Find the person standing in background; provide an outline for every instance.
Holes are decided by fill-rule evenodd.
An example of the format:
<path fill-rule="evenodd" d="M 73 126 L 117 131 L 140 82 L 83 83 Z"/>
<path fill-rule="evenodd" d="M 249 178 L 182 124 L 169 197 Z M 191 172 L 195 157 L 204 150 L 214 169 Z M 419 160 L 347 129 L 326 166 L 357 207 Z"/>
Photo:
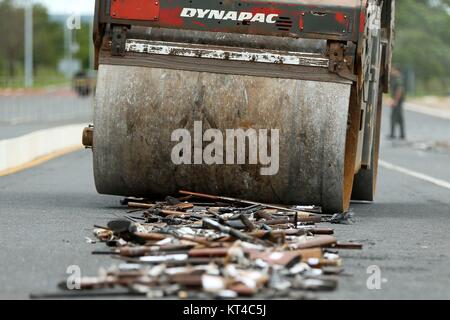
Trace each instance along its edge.
<path fill-rule="evenodd" d="M 400 128 L 400 140 L 406 140 L 405 125 L 403 107 L 404 102 L 406 93 L 402 74 L 398 68 L 393 67 L 391 73 L 391 94 L 393 100 L 391 104 L 391 132 L 388 138 L 391 139 L 396 139 L 396 127 L 399 126 Z"/>

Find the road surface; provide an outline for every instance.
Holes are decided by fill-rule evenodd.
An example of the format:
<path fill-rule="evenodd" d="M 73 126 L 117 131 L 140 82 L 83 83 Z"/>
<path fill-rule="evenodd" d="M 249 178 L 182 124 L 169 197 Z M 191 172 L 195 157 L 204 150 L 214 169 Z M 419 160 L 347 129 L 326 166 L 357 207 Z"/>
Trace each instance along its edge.
<path fill-rule="evenodd" d="M 363 242 L 366 246 L 362 252 L 342 252 L 346 272 L 352 275 L 341 278 L 339 291 L 327 294 L 317 294 L 321 299 L 450 299 L 450 291 L 450 189 L 444 184 L 450 182 L 450 152 L 424 148 L 423 141 L 450 140 L 450 121 L 407 111 L 409 143 L 383 142 L 381 157 L 386 163 L 395 165 L 394 169 L 380 168 L 379 193 L 375 204 L 352 204 L 356 220 L 354 224 L 334 226 L 338 237 L 341 241 L 353 240 Z M 0 178 L 0 289 L 0 298 L 27 299 L 30 293 L 54 292 L 58 282 L 65 279 L 67 266 L 79 265 L 84 275 L 94 275 L 100 266 L 109 266 L 112 262 L 109 257 L 91 256 L 90 251 L 104 248 L 103 244 L 93 245 L 85 242 L 85 237 L 92 237 L 91 232 L 93 224 L 104 225 L 117 214 L 124 213 L 118 206 L 119 198 L 96 194 L 93 182 L 90 152 L 85 151 L 71 154 L 17 174 Z M 368 278 L 367 269 L 371 266 L 377 266 L 381 272 L 381 290 L 369 290 L 366 283 Z M 384 135 L 388 122 L 384 121 Z M 436 180 L 425 181 L 428 176 Z"/>
<path fill-rule="evenodd" d="M 59 89 L 54 92 L 42 92 L 23 94 L 6 95 L 0 89 L 0 140 L 15 138 L 39 130 L 76 123 L 92 122 L 93 112 L 93 97 L 81 98 L 68 89 Z"/>

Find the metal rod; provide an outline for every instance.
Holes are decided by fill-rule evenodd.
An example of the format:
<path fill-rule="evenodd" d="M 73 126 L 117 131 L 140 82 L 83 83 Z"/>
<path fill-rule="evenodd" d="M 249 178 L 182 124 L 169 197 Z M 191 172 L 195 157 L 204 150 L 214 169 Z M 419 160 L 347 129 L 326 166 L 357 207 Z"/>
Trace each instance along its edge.
<path fill-rule="evenodd" d="M 25 43 L 25 57 L 24 61 L 25 77 L 24 82 L 25 87 L 32 87 L 34 82 L 33 77 L 33 2 L 27 2 L 25 6 L 25 24 L 24 28 L 25 32 L 24 31 Z"/>
<path fill-rule="evenodd" d="M 218 196 L 192 192 L 188 191 L 180 190 L 179 193 L 185 195 L 191 195 L 196 197 L 208 199 L 216 201 L 220 201 L 233 202 L 250 205 L 260 205 L 266 208 L 274 209 L 286 212 L 297 212 L 297 210 L 275 205 L 266 204 L 252 201 L 234 198 Z"/>

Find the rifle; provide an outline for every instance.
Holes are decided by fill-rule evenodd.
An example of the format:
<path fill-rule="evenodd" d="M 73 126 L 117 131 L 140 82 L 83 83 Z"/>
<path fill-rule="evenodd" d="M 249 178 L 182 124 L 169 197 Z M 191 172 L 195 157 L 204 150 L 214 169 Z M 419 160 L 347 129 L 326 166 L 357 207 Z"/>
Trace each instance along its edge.
<path fill-rule="evenodd" d="M 224 201 L 222 202 L 227 202 L 243 204 L 250 206 L 259 206 L 271 209 L 275 209 L 280 211 L 297 212 L 299 211 L 297 210 L 288 208 L 280 206 L 273 205 L 256 202 L 252 201 L 229 197 L 217 196 L 206 194 L 192 192 L 188 191 L 180 190 L 179 192 L 180 194 L 193 196 L 198 198 L 202 198 L 212 200 L 217 202 Z"/>

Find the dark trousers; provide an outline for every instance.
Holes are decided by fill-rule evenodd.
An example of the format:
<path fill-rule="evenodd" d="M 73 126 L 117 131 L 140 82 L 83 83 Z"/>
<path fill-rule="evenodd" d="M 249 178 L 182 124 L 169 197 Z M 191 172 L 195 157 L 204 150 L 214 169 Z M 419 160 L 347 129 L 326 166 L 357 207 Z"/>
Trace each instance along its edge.
<path fill-rule="evenodd" d="M 405 125 L 403 108 L 403 104 L 402 103 L 391 109 L 392 110 L 391 115 L 391 137 L 396 137 L 396 127 L 399 126 L 400 128 L 400 136 L 403 140 L 406 136 L 405 135 Z"/>

